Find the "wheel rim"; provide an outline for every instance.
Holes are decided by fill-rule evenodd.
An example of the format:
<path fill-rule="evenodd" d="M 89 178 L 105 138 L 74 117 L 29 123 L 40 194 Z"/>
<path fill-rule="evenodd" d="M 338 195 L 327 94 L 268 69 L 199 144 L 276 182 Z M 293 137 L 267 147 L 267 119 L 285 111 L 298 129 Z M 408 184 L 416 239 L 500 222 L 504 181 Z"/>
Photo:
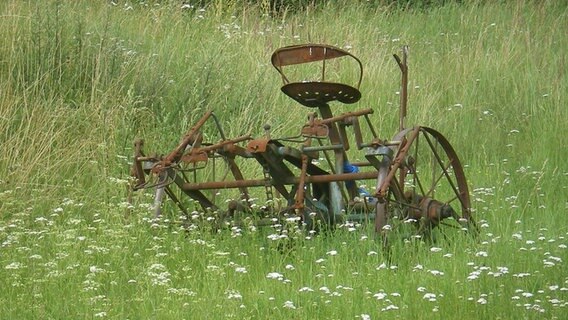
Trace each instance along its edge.
<path fill-rule="evenodd" d="M 457 230 L 478 231 L 471 214 L 471 207 L 468 184 L 461 163 L 455 151 L 446 138 L 436 130 L 426 127 L 420 127 L 418 134 L 414 140 L 409 140 L 409 135 L 415 128 L 403 130 L 395 136 L 394 141 L 410 141 L 411 144 L 402 162 L 390 184 L 387 200 L 386 209 L 377 210 L 377 218 L 384 218 L 388 220 L 386 230 L 404 230 L 418 237 L 433 236 L 432 231 L 437 230 L 445 237 L 449 230 Z M 397 154 L 395 158 L 402 156 Z"/>

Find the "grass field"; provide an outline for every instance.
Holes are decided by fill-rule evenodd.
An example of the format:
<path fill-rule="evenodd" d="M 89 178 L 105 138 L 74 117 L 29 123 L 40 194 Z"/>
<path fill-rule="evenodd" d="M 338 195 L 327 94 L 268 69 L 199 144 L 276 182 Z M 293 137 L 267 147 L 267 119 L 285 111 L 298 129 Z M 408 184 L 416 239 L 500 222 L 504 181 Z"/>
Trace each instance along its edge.
<path fill-rule="evenodd" d="M 310 7 L 304 11 L 269 14 L 260 6 L 242 6 L 236 1 L 213 1 L 210 7 L 181 8 L 178 2 L 34 1 L 7 0 L 0 3 L 0 293 L 0 319 L 382 319 L 565 319 L 568 305 L 568 152 L 565 143 L 568 125 L 567 92 L 568 7 L 561 1 L 493 1 L 401 11 L 354 1 Z M 245 134 L 262 135 L 262 125 L 270 123 L 275 136 L 294 134 L 307 111 L 280 93 L 280 78 L 270 64 L 270 56 L 277 47 L 308 42 L 328 43 L 348 50 L 360 58 L 365 67 L 361 101 L 356 105 L 334 105 L 335 113 L 370 107 L 375 111 L 372 118 L 384 138 L 392 137 L 398 128 L 399 72 L 393 57 L 405 43 L 410 46 L 409 122 L 436 128 L 449 138 L 464 164 L 481 233 L 476 241 L 466 237 L 451 242 L 423 243 L 396 243 L 391 263 L 387 263 L 371 231 L 364 226 L 345 226 L 331 235 L 312 236 L 300 231 L 291 232 L 285 240 L 274 236 L 274 229 L 236 228 L 215 234 L 199 228 L 186 233 L 164 220 L 154 221 L 148 209 L 152 194 L 137 194 L 129 215 L 125 215 L 129 168 L 134 138 L 144 137 L 149 150 L 169 151 L 205 110 L 215 110 L 230 137 Z M 166 216 L 173 220 L 178 213 L 172 207 Z M 294 241 L 289 250 L 282 250 L 282 242 Z"/>

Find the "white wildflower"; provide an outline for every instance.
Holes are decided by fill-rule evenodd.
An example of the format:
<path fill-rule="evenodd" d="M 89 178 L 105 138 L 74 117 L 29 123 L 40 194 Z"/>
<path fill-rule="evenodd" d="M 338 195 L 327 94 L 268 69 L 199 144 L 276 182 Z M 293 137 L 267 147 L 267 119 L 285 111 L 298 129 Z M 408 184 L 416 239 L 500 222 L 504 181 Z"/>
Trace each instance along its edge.
<path fill-rule="evenodd" d="M 283 280 L 284 276 L 282 274 L 275 272 L 271 272 L 267 274 L 266 278 L 270 279 Z"/>

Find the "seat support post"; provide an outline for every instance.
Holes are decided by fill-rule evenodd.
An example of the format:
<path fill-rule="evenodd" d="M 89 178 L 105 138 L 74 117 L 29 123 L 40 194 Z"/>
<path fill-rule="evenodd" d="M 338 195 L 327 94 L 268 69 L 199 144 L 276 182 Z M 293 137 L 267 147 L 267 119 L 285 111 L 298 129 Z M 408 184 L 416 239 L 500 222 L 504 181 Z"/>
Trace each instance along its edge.
<path fill-rule="evenodd" d="M 339 183 L 340 182 L 330 182 L 329 186 L 330 190 L 330 207 L 333 215 L 339 215 L 344 208 L 343 197 Z M 334 149 L 335 161 L 335 174 L 342 174 L 344 162 L 348 159 L 343 149 Z M 332 144 L 335 145 L 342 143 L 336 123 L 328 123 L 329 129 L 329 137 Z M 318 108 L 323 119 L 328 119 L 334 117 L 328 104 L 321 104 Z"/>

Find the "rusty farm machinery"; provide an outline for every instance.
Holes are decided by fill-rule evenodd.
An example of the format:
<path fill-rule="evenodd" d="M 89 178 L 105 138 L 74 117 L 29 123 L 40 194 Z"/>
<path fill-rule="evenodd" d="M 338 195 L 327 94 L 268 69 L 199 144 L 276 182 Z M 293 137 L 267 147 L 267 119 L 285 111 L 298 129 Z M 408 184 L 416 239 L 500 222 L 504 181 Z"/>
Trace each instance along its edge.
<path fill-rule="evenodd" d="M 167 195 L 189 221 L 196 211 L 211 213 L 216 221 L 230 225 L 246 219 L 262 224 L 276 223 L 291 219 L 307 229 L 331 228 L 346 221 L 374 221 L 374 229 L 381 238 L 386 239 L 390 231 L 402 225 L 418 237 L 429 236 L 433 230 L 447 229 L 461 231 L 476 228 L 471 213 L 470 196 L 463 168 L 454 149 L 443 135 L 433 128 L 422 126 L 405 127 L 408 81 L 407 48 L 403 48 L 401 57 L 393 55 L 401 71 L 399 130 L 391 139 L 380 139 L 370 116 L 374 110 L 370 108 L 333 115 L 330 103 L 354 104 L 362 97 L 359 88 L 363 74 L 362 62 L 349 52 L 333 46 L 318 44 L 307 44 L 280 48 L 273 53 L 271 62 L 283 80 L 282 92 L 310 111 L 295 136 L 279 138 L 271 135 L 270 126 L 264 126 L 264 136 L 254 138 L 249 134 L 234 138 L 226 137 L 218 117 L 209 110 L 189 129 L 175 149 L 163 156 L 144 154 L 142 140 L 136 140 L 132 174 L 134 178 L 133 190 L 154 189 L 154 215 L 159 216 Z M 346 63 L 355 67 L 353 84 L 346 84 L 333 78 L 343 76 L 333 67 Z M 297 81 L 290 74 L 311 70 L 312 79 Z M 215 134 L 204 134 L 205 127 L 212 127 Z M 358 152 L 360 156 L 353 162 L 348 156 Z M 219 191 L 227 190 L 228 196 Z"/>

